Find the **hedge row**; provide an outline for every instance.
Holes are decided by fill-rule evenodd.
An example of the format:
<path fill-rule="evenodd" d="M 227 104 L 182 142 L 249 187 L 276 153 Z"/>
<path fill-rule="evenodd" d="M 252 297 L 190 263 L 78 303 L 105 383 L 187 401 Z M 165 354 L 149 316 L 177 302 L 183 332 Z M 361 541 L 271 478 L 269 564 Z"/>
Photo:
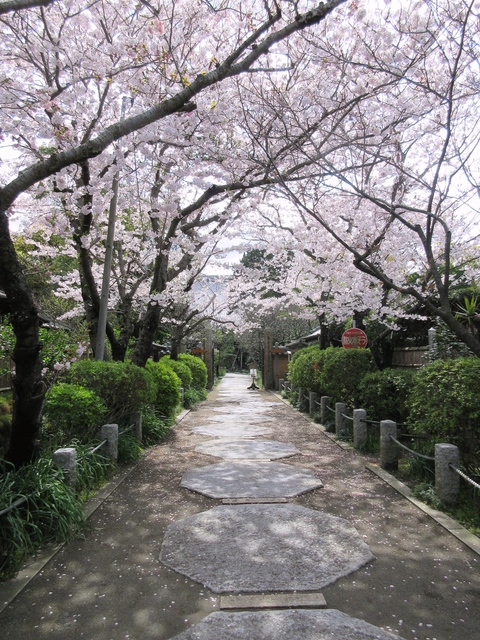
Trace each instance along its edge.
<path fill-rule="evenodd" d="M 477 473 L 480 466 L 480 359 L 472 357 L 447 360 L 437 360 L 417 370 L 387 369 L 382 371 L 376 370 L 369 350 L 344 349 L 331 347 L 325 350 L 313 346 L 298 351 L 292 358 L 289 368 L 288 379 L 297 387 L 302 387 L 305 392 L 314 391 L 320 396 L 325 395 L 330 397 L 332 403 L 345 402 L 351 409 L 361 407 L 366 409 L 368 418 L 376 421 L 388 419 L 407 424 L 409 433 L 424 436 L 431 447 L 437 442 L 448 442 L 459 446 L 464 466 Z"/>
<path fill-rule="evenodd" d="M 91 437 L 101 423 L 116 423 L 128 418 L 131 413 L 151 408 L 163 419 L 172 420 L 180 402 L 180 388 L 183 387 L 190 402 L 203 399 L 200 386 L 203 382 L 204 391 L 207 375 L 206 365 L 199 358 L 184 355 L 179 362 L 164 358 L 159 362 L 148 361 L 146 368 L 140 368 L 129 362 L 104 362 L 93 360 L 81 360 L 73 363 L 64 382 L 59 382 L 51 388 L 46 397 L 44 412 L 46 428 L 65 441 L 75 437 L 84 442 Z"/>

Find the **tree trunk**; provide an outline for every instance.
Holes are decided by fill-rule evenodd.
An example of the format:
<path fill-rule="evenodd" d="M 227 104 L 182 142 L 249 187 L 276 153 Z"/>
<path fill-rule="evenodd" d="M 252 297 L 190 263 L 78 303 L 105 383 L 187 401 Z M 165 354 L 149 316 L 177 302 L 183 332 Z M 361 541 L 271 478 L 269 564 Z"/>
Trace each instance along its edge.
<path fill-rule="evenodd" d="M 35 458 L 38 448 L 38 435 L 46 386 L 42 378 L 41 344 L 39 340 L 39 322 L 38 313 L 24 276 L 22 268 L 18 261 L 8 228 L 8 219 L 4 212 L 0 212 L 0 284 L 6 295 L 11 308 L 10 318 L 16 339 L 13 355 L 15 370 L 13 378 L 14 402 L 11 439 L 7 459 L 16 466 L 27 463 Z"/>
<path fill-rule="evenodd" d="M 138 366 L 144 367 L 152 351 L 152 346 L 159 323 L 160 317 L 160 306 L 149 304 L 144 318 L 141 324 L 140 334 L 132 358 L 132 362 Z"/>

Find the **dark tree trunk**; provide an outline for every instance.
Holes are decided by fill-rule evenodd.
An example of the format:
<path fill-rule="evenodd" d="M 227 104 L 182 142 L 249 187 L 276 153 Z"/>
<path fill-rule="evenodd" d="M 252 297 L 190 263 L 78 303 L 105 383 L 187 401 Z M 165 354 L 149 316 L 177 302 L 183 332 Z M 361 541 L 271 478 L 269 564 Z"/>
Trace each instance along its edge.
<path fill-rule="evenodd" d="M 38 448 L 38 435 L 46 386 L 42 378 L 41 344 L 39 340 L 39 322 L 38 313 L 24 276 L 22 268 L 18 261 L 8 228 L 8 220 L 6 214 L 0 211 L 0 286 L 6 294 L 11 309 L 10 318 L 16 339 L 13 357 L 15 365 L 15 373 L 13 377 L 14 403 L 11 439 L 7 459 L 17 467 L 34 459 Z"/>
<path fill-rule="evenodd" d="M 155 335 L 159 325 L 160 315 L 160 307 L 157 305 L 153 305 L 149 304 L 145 316 L 142 320 L 140 334 L 132 358 L 132 362 L 138 366 L 144 367 L 152 351 L 152 345 L 154 341 Z"/>

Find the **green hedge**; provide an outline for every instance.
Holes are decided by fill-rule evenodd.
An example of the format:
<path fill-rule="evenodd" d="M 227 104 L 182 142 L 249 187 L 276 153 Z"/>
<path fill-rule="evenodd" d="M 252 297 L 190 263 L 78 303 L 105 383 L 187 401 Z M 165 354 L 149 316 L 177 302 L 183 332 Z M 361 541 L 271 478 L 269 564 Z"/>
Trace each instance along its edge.
<path fill-rule="evenodd" d="M 161 363 L 171 368 L 177 375 L 180 378 L 182 386 L 185 390 L 189 388 L 192 384 L 193 377 L 190 369 L 188 365 L 184 362 L 178 360 L 174 360 L 170 359 L 170 356 L 165 356 L 161 358 Z"/>
<path fill-rule="evenodd" d="M 306 391 L 311 391 L 316 392 L 321 396 L 320 378 L 321 374 L 322 362 L 325 352 L 321 350 L 317 344 L 300 350 L 293 354 L 292 358 L 289 364 L 288 379 L 298 388 L 302 387 Z"/>
<path fill-rule="evenodd" d="M 203 360 L 195 356 L 188 354 L 181 354 L 177 357 L 180 362 L 185 363 L 189 367 L 192 374 L 192 387 L 198 390 L 205 390 L 207 383 L 207 368 Z"/>
<path fill-rule="evenodd" d="M 381 371 L 369 372 L 362 379 L 359 386 L 360 398 L 360 406 L 366 410 L 368 419 L 380 421 L 388 419 L 400 423 L 406 422 L 408 417 L 407 398 L 417 372 L 409 369 L 386 369 Z"/>
<path fill-rule="evenodd" d="M 116 422 L 133 412 L 140 411 L 143 405 L 150 403 L 154 400 L 156 393 L 154 381 L 145 368 L 138 367 L 130 362 L 106 362 L 94 360 L 81 360 L 72 364 L 68 377 L 69 382 L 80 385 L 95 392 L 101 398 L 108 410 L 105 420 L 109 422 Z"/>
<path fill-rule="evenodd" d="M 330 397 L 332 402 L 344 402 L 350 406 L 357 406 L 360 399 L 360 393 L 359 389 L 361 380 L 365 374 L 372 371 L 376 368 L 371 354 L 368 349 L 345 349 L 341 347 L 330 347 L 322 351 L 317 344 L 300 350 L 293 356 L 289 366 L 288 378 L 297 387 L 301 387 L 306 391 L 313 391 L 321 395 L 326 395 Z"/>
<path fill-rule="evenodd" d="M 324 351 L 320 380 L 320 386 L 325 395 L 330 397 L 332 403 L 343 402 L 350 407 L 358 407 L 360 399 L 360 383 L 365 374 L 376 369 L 372 355 L 369 349 L 345 349 L 341 347 L 329 347 Z"/>
<path fill-rule="evenodd" d="M 103 423 L 108 412 L 105 404 L 95 392 L 79 385 L 60 382 L 54 385 L 47 393 L 44 406 L 44 415 L 48 422 L 50 432 L 65 442 L 73 438 L 79 438 L 82 442 L 92 437 L 99 426 Z"/>
<path fill-rule="evenodd" d="M 421 368 L 415 377 L 406 403 L 410 411 L 409 422 L 414 433 L 427 435 L 432 443 L 446 442 L 457 445 L 460 450 L 462 463 L 473 472 L 478 472 L 480 456 L 480 358 L 461 358 L 444 361 L 437 360 Z"/>
<path fill-rule="evenodd" d="M 158 362 L 148 361 L 146 367 L 147 372 L 151 374 L 155 384 L 156 391 L 153 404 L 159 415 L 167 419 L 173 419 L 181 399 L 180 394 L 181 380 L 173 370 L 168 365 L 163 363 L 163 359 Z"/>

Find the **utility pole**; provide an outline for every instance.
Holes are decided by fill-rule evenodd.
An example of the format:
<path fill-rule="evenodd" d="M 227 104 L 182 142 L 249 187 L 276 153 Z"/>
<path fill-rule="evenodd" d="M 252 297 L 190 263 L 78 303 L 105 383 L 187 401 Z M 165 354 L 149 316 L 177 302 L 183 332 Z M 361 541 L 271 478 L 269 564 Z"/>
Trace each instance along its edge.
<path fill-rule="evenodd" d="M 113 252 L 119 184 L 119 171 L 117 170 L 114 177 L 112 187 L 112 197 L 110 202 L 109 213 L 106 247 L 100 304 L 95 353 L 95 359 L 104 361 L 106 327 L 107 319 L 110 278 Z M 133 99 L 127 96 L 123 96 L 122 100 L 120 121 L 124 120 L 127 107 L 132 105 Z"/>

